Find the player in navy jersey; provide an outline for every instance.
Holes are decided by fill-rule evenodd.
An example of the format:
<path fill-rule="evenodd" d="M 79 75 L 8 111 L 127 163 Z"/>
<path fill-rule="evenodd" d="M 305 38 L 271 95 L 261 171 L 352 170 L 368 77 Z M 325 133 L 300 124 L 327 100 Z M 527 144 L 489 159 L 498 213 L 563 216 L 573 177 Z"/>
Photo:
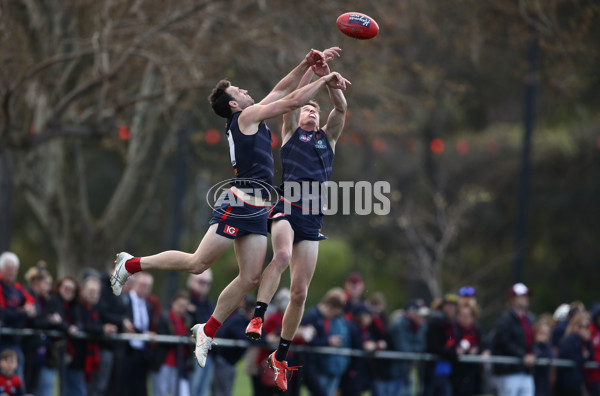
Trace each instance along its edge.
<path fill-rule="evenodd" d="M 246 336 L 255 339 L 260 339 L 265 310 L 279 286 L 281 275 L 290 266 L 290 300 L 284 314 L 280 341 L 277 350 L 269 356 L 269 364 L 274 370 L 275 381 L 280 389 L 285 391 L 287 387 L 286 371 L 296 369 L 287 366 L 286 357 L 288 349 L 295 335 L 303 315 L 308 289 L 316 267 L 319 241 L 326 239 L 321 233 L 323 213 L 326 204 L 320 186 L 328 181 L 331 173 L 334 156 L 335 145 L 344 127 L 347 104 L 341 88 L 328 85 L 329 96 L 333 106 L 325 126 L 320 127 L 319 107 L 316 102 L 310 101 L 300 108 L 285 115 L 282 136 L 282 144 L 280 152 L 283 172 L 282 181 L 283 197 L 272 209 L 269 216 L 272 238 L 274 257 L 263 273 L 257 297 L 257 304 L 254 315 L 246 330 Z M 329 74 L 329 67 L 325 64 L 320 67 L 310 68 L 300 82 L 300 86 L 309 82 L 314 72 L 319 76 Z M 317 188 L 306 189 L 311 184 Z"/>
<path fill-rule="evenodd" d="M 226 191 L 215 206 L 209 228 L 194 254 L 177 251 L 166 251 L 152 256 L 136 257 L 124 252 L 117 254 L 115 270 L 111 280 L 113 291 L 117 296 L 130 275 L 143 269 L 176 270 L 199 274 L 209 268 L 233 243 L 239 268 L 239 275 L 221 292 L 212 315 L 205 324 L 196 324 L 191 331 L 196 340 L 195 357 L 200 367 L 205 367 L 207 354 L 216 333 L 223 322 L 239 305 L 245 295 L 258 285 L 267 247 L 267 222 L 269 202 L 265 199 L 264 194 L 272 182 L 273 174 L 273 161 L 271 149 L 271 134 L 264 121 L 286 113 L 303 105 L 326 84 L 345 90 L 347 81 L 338 73 L 329 73 L 312 83 L 297 89 L 302 78 L 312 66 L 322 70 L 327 61 L 338 55 L 339 48 L 333 47 L 322 52 L 311 49 L 302 62 L 283 79 L 276 86 L 263 100 L 256 104 L 246 90 L 232 85 L 226 79 L 219 82 L 208 99 L 215 113 L 227 119 L 226 132 L 230 147 L 230 158 L 236 177 L 230 190 Z M 233 205 L 223 197 L 235 196 L 240 205 Z M 244 191 L 248 183 L 252 189 Z"/>

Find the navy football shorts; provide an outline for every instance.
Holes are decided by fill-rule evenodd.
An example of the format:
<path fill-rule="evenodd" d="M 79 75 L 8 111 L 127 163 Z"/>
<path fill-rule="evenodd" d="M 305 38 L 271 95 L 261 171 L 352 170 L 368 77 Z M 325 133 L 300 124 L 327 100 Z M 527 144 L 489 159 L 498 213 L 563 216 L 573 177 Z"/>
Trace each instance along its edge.
<path fill-rule="evenodd" d="M 282 199 L 273 206 L 269 214 L 269 227 L 272 221 L 286 220 L 289 222 L 294 232 L 294 243 L 304 240 L 317 241 L 328 239 L 321 232 L 323 220 L 323 215 L 321 214 L 303 213 L 302 207 L 291 203 L 287 203 Z"/>
<path fill-rule="evenodd" d="M 269 206 L 255 206 L 240 200 L 238 204 L 232 205 L 227 202 L 221 204 L 217 204 L 213 210 L 213 216 L 209 222 L 210 225 L 217 224 L 217 234 L 228 238 L 233 239 L 250 234 L 258 234 L 268 236 L 267 224 L 269 211 Z"/>

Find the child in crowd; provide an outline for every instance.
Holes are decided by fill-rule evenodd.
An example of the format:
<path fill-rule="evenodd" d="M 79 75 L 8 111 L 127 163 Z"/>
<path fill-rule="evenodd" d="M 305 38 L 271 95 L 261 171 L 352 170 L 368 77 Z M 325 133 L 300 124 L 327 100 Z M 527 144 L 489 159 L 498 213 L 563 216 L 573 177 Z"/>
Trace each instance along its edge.
<path fill-rule="evenodd" d="M 18 365 L 18 355 L 13 349 L 5 349 L 0 355 L 0 396 L 7 396 L 22 395 L 22 382 L 20 377 L 16 373 Z"/>
<path fill-rule="evenodd" d="M 551 335 L 553 323 L 553 318 L 549 315 L 541 315 L 539 319 L 534 323 L 534 341 L 533 350 L 537 358 L 554 358 L 554 350 L 551 341 Z M 546 396 L 552 394 L 551 374 L 552 370 L 550 366 L 535 366 L 534 371 L 535 396 Z"/>

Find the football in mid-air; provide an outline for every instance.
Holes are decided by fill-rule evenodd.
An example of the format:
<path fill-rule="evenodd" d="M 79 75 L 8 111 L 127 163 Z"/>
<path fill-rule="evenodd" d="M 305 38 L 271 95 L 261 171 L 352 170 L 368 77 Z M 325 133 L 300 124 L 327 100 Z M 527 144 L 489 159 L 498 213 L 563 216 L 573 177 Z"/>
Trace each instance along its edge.
<path fill-rule="evenodd" d="M 357 12 L 348 12 L 338 16 L 336 23 L 339 29 L 348 36 L 358 39 L 370 39 L 376 36 L 379 31 L 379 27 L 376 21 L 372 18 L 364 14 Z"/>

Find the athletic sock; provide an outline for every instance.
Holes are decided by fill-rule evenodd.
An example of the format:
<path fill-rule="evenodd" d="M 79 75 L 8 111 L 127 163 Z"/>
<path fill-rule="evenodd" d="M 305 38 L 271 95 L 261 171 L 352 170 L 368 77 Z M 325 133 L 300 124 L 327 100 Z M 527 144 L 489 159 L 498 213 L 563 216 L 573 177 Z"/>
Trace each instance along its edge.
<path fill-rule="evenodd" d="M 265 313 L 269 304 L 257 301 L 254 312 L 254 317 L 259 317 L 264 320 Z"/>
<path fill-rule="evenodd" d="M 293 341 L 282 339 L 284 338 L 280 338 L 280 341 L 277 350 L 276 349 L 275 359 L 279 361 L 285 361 L 290 346 L 292 342 Z"/>
<path fill-rule="evenodd" d="M 204 332 L 208 337 L 213 338 L 214 338 L 219 328 L 221 327 L 222 323 L 217 320 L 211 315 L 209 319 L 206 323 L 204 328 Z"/>
<path fill-rule="evenodd" d="M 125 269 L 131 274 L 133 274 L 142 271 L 141 264 L 141 258 L 139 257 L 134 257 L 126 261 L 125 265 Z"/>

